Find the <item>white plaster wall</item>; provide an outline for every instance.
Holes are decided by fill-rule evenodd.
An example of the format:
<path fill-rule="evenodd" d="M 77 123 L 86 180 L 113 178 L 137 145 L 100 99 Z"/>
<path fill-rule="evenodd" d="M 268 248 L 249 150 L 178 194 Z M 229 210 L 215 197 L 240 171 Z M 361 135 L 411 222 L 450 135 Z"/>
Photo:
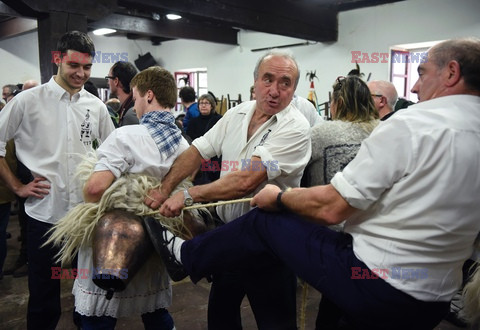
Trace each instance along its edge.
<path fill-rule="evenodd" d="M 338 41 L 334 43 L 319 43 L 312 45 L 291 48 L 295 55 L 302 71 L 297 91 L 299 95 L 308 96 L 309 83 L 305 75 L 307 71 L 316 70 L 319 81 L 315 80 L 316 91 L 320 102 L 326 101 L 333 82 L 337 76 L 347 74 L 355 65 L 352 61 L 351 51 L 374 52 L 389 52 L 389 46 L 406 43 L 441 40 L 454 37 L 467 36 L 480 37 L 480 0 L 408 0 L 401 2 L 374 7 L 343 12 L 339 14 L 339 34 Z M 106 52 L 128 52 L 128 59 L 132 62 L 142 53 L 150 52 L 163 66 L 172 72 L 190 68 L 207 67 L 209 89 L 219 96 L 229 94 L 236 97 L 240 92 L 245 101 L 249 95 L 249 88 L 253 82 L 253 71 L 256 61 L 263 52 L 252 52 L 251 49 L 306 42 L 304 40 L 242 30 L 239 35 L 239 47 L 191 40 L 178 40 L 165 42 L 158 46 L 153 46 L 147 41 L 134 41 L 119 37 L 93 37 L 97 49 Z M 10 39 L 0 41 L 0 61 L 1 67 L 0 84 L 23 81 L 29 78 L 39 78 L 37 34 L 34 32 Z M 371 79 L 388 79 L 388 63 L 366 63 L 360 65 L 362 71 L 367 75 L 371 72 Z M 92 70 L 92 76 L 103 77 L 108 73 L 111 63 L 96 63 Z"/>
<path fill-rule="evenodd" d="M 9 84 L 14 84 L 21 83 L 32 78 L 40 82 L 39 57 L 38 36 L 36 32 L 29 32 L 16 37 L 7 39 L 0 41 L 0 87 Z"/>
<path fill-rule="evenodd" d="M 126 60 L 133 63 L 137 59 L 139 55 L 143 55 L 151 50 L 152 48 L 151 42 L 147 40 L 129 40 L 124 37 L 112 36 L 111 37 L 105 36 L 97 36 L 90 33 L 90 35 L 95 45 L 96 53 L 100 51 L 100 54 L 106 54 L 105 58 L 99 59 L 99 62 L 95 61 L 92 67 L 91 77 L 103 77 L 107 76 L 111 67 L 116 61 L 110 54 L 116 54 L 113 56 L 120 56 L 121 61 Z"/>

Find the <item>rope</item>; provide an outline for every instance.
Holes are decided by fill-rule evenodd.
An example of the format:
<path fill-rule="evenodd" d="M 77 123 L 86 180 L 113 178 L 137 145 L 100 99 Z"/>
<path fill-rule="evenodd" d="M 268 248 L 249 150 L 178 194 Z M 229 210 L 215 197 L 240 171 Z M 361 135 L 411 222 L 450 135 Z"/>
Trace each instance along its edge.
<path fill-rule="evenodd" d="M 249 202 L 253 199 L 251 198 L 241 198 L 243 199 L 230 200 L 226 201 L 222 201 L 204 204 L 198 204 L 186 207 L 185 207 L 181 210 L 189 210 L 194 209 L 211 207 L 216 206 L 231 204 Z M 158 211 L 151 211 L 153 212 L 149 212 L 145 215 L 149 215 L 158 213 Z"/>
<path fill-rule="evenodd" d="M 183 208 L 183 210 L 195 209 L 200 208 L 204 208 L 208 207 L 224 205 L 231 204 L 240 203 L 249 202 L 253 199 L 251 198 L 243 198 L 241 199 L 232 200 L 226 201 L 222 201 L 204 204 L 198 204 L 186 207 Z"/>

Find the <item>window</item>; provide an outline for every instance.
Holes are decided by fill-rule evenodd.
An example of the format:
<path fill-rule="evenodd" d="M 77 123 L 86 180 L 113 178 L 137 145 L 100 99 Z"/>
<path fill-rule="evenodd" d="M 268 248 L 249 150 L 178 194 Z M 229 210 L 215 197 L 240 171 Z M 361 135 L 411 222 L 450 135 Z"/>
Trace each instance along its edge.
<path fill-rule="evenodd" d="M 411 93 L 411 90 L 418 78 L 418 74 L 417 70 L 419 65 L 426 60 L 427 52 L 429 48 L 440 41 L 431 41 L 433 42 L 428 42 L 412 44 L 398 45 L 391 47 L 390 52 L 390 80 L 395 86 L 399 96 L 407 99 L 413 102 L 418 102 L 417 94 Z"/>
<path fill-rule="evenodd" d="M 200 68 L 196 69 L 187 69 L 175 72 L 175 76 L 178 92 L 182 87 L 189 86 L 194 88 L 196 94 L 197 100 L 199 96 L 208 92 L 207 69 L 205 68 Z M 177 104 L 175 110 L 176 114 L 177 113 L 183 112 L 183 108 L 181 102 L 177 92 Z"/>

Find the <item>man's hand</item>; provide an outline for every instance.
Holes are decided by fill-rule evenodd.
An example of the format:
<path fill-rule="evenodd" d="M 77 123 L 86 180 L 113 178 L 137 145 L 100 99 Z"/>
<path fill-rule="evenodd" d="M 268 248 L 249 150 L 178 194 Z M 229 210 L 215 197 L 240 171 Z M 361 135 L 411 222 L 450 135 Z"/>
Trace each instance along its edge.
<path fill-rule="evenodd" d="M 179 216 L 184 206 L 184 195 L 183 191 L 180 191 L 175 194 L 166 200 L 162 205 L 159 211 L 160 214 L 167 217 L 172 217 Z"/>
<path fill-rule="evenodd" d="M 250 203 L 251 206 L 254 207 L 256 206 L 262 209 L 269 211 L 278 211 L 276 200 L 278 194 L 281 190 L 277 185 L 268 184 L 254 196 Z"/>
<path fill-rule="evenodd" d="M 153 189 L 149 191 L 148 191 L 147 195 L 144 200 L 144 204 L 155 210 L 157 209 L 167 200 L 168 196 L 165 195 L 161 190 L 157 188 L 158 189 Z"/>
<path fill-rule="evenodd" d="M 15 191 L 15 194 L 22 198 L 33 197 L 43 199 L 45 195 L 49 194 L 50 185 L 45 177 L 35 177 L 34 180 L 25 185 L 21 186 L 18 190 Z M 41 182 L 46 181 L 46 184 Z"/>

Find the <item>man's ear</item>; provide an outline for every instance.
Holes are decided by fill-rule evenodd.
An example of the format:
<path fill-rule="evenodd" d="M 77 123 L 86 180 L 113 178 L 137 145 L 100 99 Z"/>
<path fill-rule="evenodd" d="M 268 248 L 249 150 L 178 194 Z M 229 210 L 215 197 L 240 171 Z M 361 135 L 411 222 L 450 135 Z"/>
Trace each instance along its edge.
<path fill-rule="evenodd" d="M 57 52 L 57 54 L 54 54 L 53 57 L 53 61 L 56 65 L 58 67 L 61 65 L 62 59 L 60 52 Z"/>
<path fill-rule="evenodd" d="M 453 60 L 451 60 L 447 65 L 445 71 L 446 69 L 446 85 L 447 87 L 451 87 L 457 84 L 461 78 L 461 74 L 460 65 L 457 61 Z"/>

